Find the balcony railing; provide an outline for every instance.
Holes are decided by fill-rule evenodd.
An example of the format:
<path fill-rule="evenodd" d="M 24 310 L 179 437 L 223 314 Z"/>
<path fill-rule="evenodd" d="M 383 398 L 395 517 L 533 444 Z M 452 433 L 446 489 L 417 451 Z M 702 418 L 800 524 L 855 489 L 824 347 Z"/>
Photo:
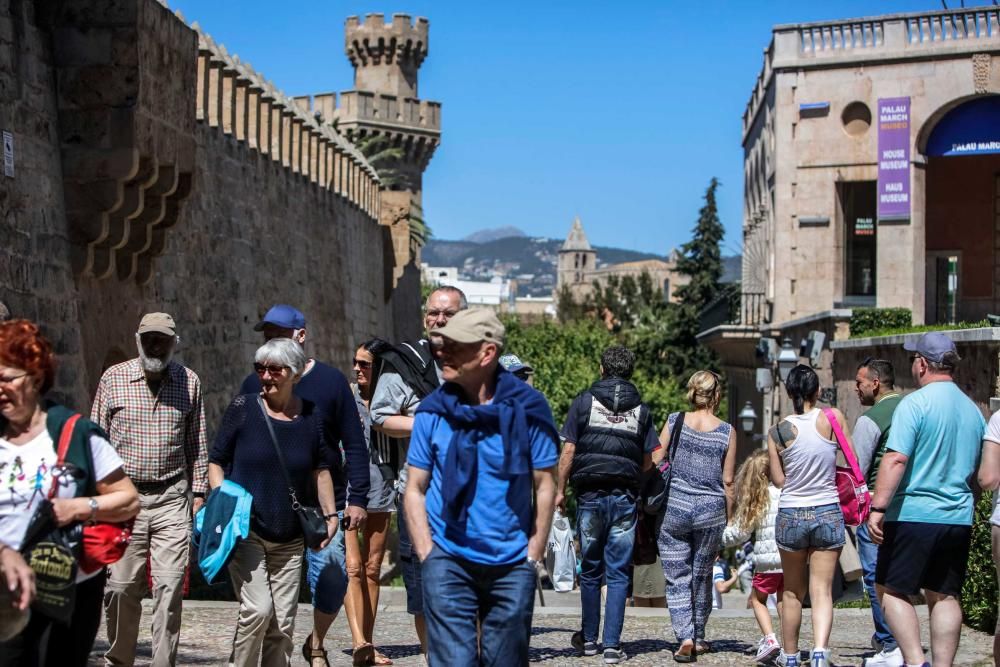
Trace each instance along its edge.
<path fill-rule="evenodd" d="M 769 321 L 769 305 L 765 294 L 760 292 L 743 292 L 738 285 L 728 289 L 702 311 L 700 317 L 700 330 L 705 331 L 723 325 L 759 326 Z"/>

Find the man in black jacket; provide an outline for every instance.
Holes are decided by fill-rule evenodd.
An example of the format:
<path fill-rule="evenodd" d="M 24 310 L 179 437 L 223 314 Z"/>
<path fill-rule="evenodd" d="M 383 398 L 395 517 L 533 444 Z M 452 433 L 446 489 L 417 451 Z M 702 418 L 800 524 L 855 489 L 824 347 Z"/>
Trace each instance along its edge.
<path fill-rule="evenodd" d="M 629 380 L 634 370 L 635 354 L 623 346 L 614 346 L 605 350 L 601 358 L 601 379 L 574 399 L 561 434 L 565 441 L 560 458 L 556 505 L 563 510 L 566 482 L 572 483 L 577 499 L 577 533 L 582 559 L 580 579 L 582 614 L 582 630 L 573 634 L 572 643 L 581 655 L 596 655 L 600 614 L 602 576 L 606 578 L 607 588 L 603 642 L 605 664 L 615 664 L 625 659 L 620 643 L 637 520 L 636 505 L 643 471 L 651 467 L 651 452 L 659 445 L 653 418 L 635 386 Z"/>

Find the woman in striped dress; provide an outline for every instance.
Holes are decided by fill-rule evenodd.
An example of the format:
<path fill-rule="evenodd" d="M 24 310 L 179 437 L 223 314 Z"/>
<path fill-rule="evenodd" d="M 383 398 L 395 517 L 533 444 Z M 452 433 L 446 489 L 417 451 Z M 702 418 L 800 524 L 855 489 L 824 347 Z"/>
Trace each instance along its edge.
<path fill-rule="evenodd" d="M 712 371 L 698 371 L 692 375 L 687 384 L 687 396 L 692 410 L 685 413 L 675 452 L 668 453 L 662 448 L 653 453 L 655 462 L 668 455 L 672 460 L 672 473 L 668 500 L 657 542 L 666 580 L 667 600 L 673 628 L 680 645 L 673 658 L 678 662 L 692 662 L 697 654 L 711 650 L 705 639 L 705 628 L 712 606 L 710 583 L 713 564 L 722 546 L 723 531 L 732 512 L 736 447 L 734 428 L 714 415 L 721 401 L 721 380 Z M 659 439 L 666 446 L 680 414 L 670 414 Z"/>

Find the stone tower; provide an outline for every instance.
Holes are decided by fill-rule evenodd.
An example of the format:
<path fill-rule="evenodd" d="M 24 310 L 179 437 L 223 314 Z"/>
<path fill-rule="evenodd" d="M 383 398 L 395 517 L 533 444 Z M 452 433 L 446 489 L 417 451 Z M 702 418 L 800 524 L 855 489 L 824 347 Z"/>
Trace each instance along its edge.
<path fill-rule="evenodd" d="M 388 24 L 382 14 L 367 14 L 362 23 L 357 16 L 346 19 L 345 34 L 346 53 L 355 69 L 354 90 L 343 92 L 335 113 L 340 131 L 362 147 L 372 137 L 384 137 L 377 147 L 381 150 L 391 147 L 398 149 L 401 157 L 374 165 L 383 173 L 391 173 L 382 192 L 381 222 L 391 228 L 397 260 L 397 280 L 403 267 L 412 262 L 419 264 L 419 246 L 410 240 L 411 218 L 422 218 L 422 175 L 440 141 L 440 103 L 418 99 L 418 71 L 428 53 L 428 20 L 424 18 L 411 19 L 409 15 L 395 13 Z"/>
<path fill-rule="evenodd" d="M 556 292 L 560 294 L 564 285 L 569 286 L 574 298 L 579 299 L 589 293 L 591 287 L 589 275 L 596 268 L 597 258 L 597 253 L 591 246 L 583 229 L 580 219 L 576 217 L 564 243 L 559 249 Z"/>

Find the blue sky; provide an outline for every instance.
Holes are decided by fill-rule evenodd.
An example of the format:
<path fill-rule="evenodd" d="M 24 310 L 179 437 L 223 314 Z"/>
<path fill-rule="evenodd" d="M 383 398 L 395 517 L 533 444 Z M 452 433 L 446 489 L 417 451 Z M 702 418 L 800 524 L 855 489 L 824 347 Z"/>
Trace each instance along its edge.
<path fill-rule="evenodd" d="M 719 202 L 727 252 L 737 252 L 741 244 L 742 180 L 741 118 L 774 24 L 845 18 L 874 14 L 942 9 L 940 0 L 816 1 L 610 2 L 554 0 L 550 2 L 408 1 L 370 3 L 353 1 L 169 0 L 171 5 L 253 66 L 290 96 L 352 89 L 353 71 L 344 53 L 344 19 L 350 15 L 401 12 L 430 19 L 430 53 L 419 73 L 419 96 L 442 102 L 442 142 L 424 177 L 424 215 L 437 238 L 456 239 L 483 228 L 514 225 L 533 235 L 563 238 L 578 214 L 592 243 L 662 253 L 688 239 L 711 176 L 720 178 Z"/>

